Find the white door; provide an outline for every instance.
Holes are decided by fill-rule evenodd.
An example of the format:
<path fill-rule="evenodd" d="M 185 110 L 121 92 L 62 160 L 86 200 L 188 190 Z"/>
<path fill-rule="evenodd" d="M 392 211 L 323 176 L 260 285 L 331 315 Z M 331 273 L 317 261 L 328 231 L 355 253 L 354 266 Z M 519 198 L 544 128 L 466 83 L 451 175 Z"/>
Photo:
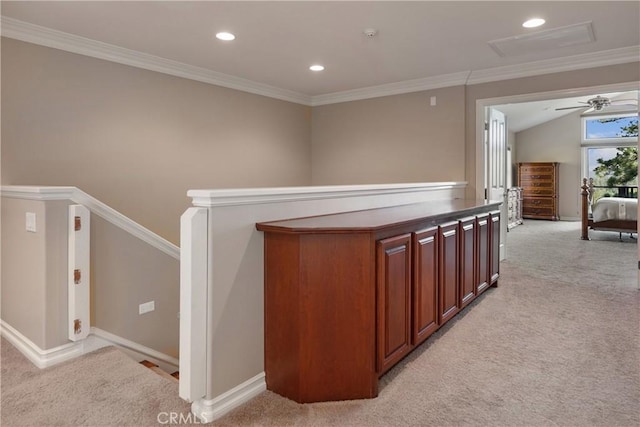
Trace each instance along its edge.
<path fill-rule="evenodd" d="M 501 208 L 500 259 L 506 259 L 507 218 L 507 138 L 506 117 L 502 112 L 489 107 L 488 112 L 488 128 L 486 145 L 485 170 L 487 173 L 487 198 L 491 200 L 500 200 L 503 202 Z"/>

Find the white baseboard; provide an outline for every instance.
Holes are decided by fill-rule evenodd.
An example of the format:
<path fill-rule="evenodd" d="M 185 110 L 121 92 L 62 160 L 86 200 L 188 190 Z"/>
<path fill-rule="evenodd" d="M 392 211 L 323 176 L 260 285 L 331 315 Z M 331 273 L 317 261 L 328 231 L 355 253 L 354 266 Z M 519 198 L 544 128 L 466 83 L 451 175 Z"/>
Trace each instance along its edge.
<path fill-rule="evenodd" d="M 177 371 L 179 368 L 179 361 L 178 359 L 132 341 L 95 327 L 91 327 L 90 337 L 92 336 L 96 339 L 105 342 L 105 345 L 113 345 L 118 347 L 124 351 L 137 361 L 148 360 L 158 365 L 163 370 L 170 373 Z"/>
<path fill-rule="evenodd" d="M 0 333 L 6 339 L 37 367 L 43 369 L 74 358 L 95 350 L 101 347 L 90 338 L 77 342 L 73 342 L 45 350 L 42 349 L 3 320 L 0 320 Z"/>
<path fill-rule="evenodd" d="M 66 344 L 45 350 L 42 349 L 6 322 L 0 319 L 0 334 L 6 339 L 37 367 L 43 369 L 64 362 L 107 346 L 113 345 L 119 347 L 137 361 L 146 359 L 156 364 L 162 369 L 168 372 L 175 372 L 178 368 L 179 363 L 177 359 L 147 347 L 92 326 L 89 336 L 83 340 Z"/>
<path fill-rule="evenodd" d="M 217 397 L 211 400 L 201 399 L 194 401 L 191 409 L 192 413 L 205 423 L 211 422 L 221 417 L 233 409 L 249 401 L 261 393 L 266 390 L 265 372 L 263 372 L 250 379 Z"/>

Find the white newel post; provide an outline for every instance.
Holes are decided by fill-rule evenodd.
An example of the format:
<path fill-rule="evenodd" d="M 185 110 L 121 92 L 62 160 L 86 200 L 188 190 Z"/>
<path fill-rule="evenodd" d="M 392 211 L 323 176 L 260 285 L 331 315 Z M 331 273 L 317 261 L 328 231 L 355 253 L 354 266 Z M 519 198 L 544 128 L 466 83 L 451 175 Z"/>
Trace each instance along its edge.
<path fill-rule="evenodd" d="M 208 285 L 208 209 L 191 207 L 181 217 L 181 231 L 180 286 L 180 348 L 179 369 L 180 373 L 179 396 L 184 399 L 192 402 L 205 397 L 207 389 L 207 321 Z"/>
<path fill-rule="evenodd" d="M 90 211 L 82 205 L 69 205 L 68 230 L 68 338 L 72 341 L 78 341 L 87 337 L 90 331 Z"/>

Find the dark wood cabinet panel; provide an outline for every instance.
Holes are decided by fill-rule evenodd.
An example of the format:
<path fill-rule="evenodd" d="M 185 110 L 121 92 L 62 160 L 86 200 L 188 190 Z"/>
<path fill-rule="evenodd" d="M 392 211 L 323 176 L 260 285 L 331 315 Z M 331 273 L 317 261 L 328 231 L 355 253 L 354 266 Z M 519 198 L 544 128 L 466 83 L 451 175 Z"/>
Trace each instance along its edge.
<path fill-rule="evenodd" d="M 477 257 L 477 265 L 476 292 L 478 295 L 484 291 L 489 287 L 490 279 L 489 273 L 490 269 L 490 235 L 489 230 L 490 226 L 489 221 L 489 214 L 477 215 L 476 221 L 477 227 L 477 244 L 478 248 Z"/>
<path fill-rule="evenodd" d="M 438 317 L 438 226 L 432 228 L 415 233 L 414 244 L 414 259 L 413 316 L 413 344 L 418 345 L 439 328 Z"/>
<path fill-rule="evenodd" d="M 439 286 L 439 299 L 440 303 L 439 310 L 439 316 L 440 324 L 443 324 L 455 315 L 459 310 L 459 281 L 458 240 L 458 222 L 445 224 L 440 226 L 439 239 L 440 243 Z"/>
<path fill-rule="evenodd" d="M 375 331 L 371 320 L 375 318 L 376 296 L 375 287 L 371 286 L 375 276 L 375 262 L 370 254 L 371 238 L 365 234 L 321 235 L 302 235 L 268 233 L 265 237 L 265 368 L 267 387 L 279 394 L 301 403 L 328 400 L 340 400 L 377 396 L 377 377 L 375 359 Z"/>
<path fill-rule="evenodd" d="M 411 344 L 411 234 L 406 234 L 377 242 L 377 259 L 378 321 L 377 327 L 378 333 L 378 350 L 377 367 L 380 374 L 386 371 L 409 352 Z"/>
<path fill-rule="evenodd" d="M 471 217 L 460 220 L 460 305 L 461 308 L 469 304 L 475 297 L 477 292 L 476 287 L 476 253 L 477 249 L 476 244 L 476 217 Z"/>

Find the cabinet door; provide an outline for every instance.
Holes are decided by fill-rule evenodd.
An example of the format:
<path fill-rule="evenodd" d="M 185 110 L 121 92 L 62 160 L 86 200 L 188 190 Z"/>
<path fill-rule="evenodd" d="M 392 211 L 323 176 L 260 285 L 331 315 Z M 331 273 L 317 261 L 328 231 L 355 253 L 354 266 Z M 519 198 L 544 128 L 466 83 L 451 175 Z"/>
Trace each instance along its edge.
<path fill-rule="evenodd" d="M 458 222 L 445 224 L 440 226 L 439 233 L 440 246 L 439 281 L 439 318 L 441 325 L 457 314 L 459 310 L 459 271 L 458 242 Z"/>
<path fill-rule="evenodd" d="M 400 236 L 385 239 L 377 242 L 377 285 L 378 303 L 377 314 L 378 352 L 377 363 L 378 373 L 382 374 L 408 353 L 411 347 L 411 234 L 405 234 Z"/>
<path fill-rule="evenodd" d="M 490 284 L 494 284 L 498 279 L 499 275 L 500 251 L 500 211 L 495 211 L 490 213 L 490 249 L 491 247 L 490 256 Z"/>
<path fill-rule="evenodd" d="M 476 284 L 475 269 L 476 236 L 475 217 L 460 220 L 460 286 L 461 294 L 460 307 L 462 308 L 471 302 L 476 297 Z"/>
<path fill-rule="evenodd" d="M 414 242 L 414 276 L 413 299 L 413 344 L 418 345 L 434 332 L 438 327 L 438 231 L 438 226 L 415 233 Z"/>
<path fill-rule="evenodd" d="M 489 214 L 477 215 L 476 221 L 477 233 L 477 269 L 478 275 L 476 281 L 476 293 L 480 294 L 489 287 L 490 255 L 491 251 L 490 246 L 490 235 L 489 230 L 490 226 L 489 221 Z"/>

